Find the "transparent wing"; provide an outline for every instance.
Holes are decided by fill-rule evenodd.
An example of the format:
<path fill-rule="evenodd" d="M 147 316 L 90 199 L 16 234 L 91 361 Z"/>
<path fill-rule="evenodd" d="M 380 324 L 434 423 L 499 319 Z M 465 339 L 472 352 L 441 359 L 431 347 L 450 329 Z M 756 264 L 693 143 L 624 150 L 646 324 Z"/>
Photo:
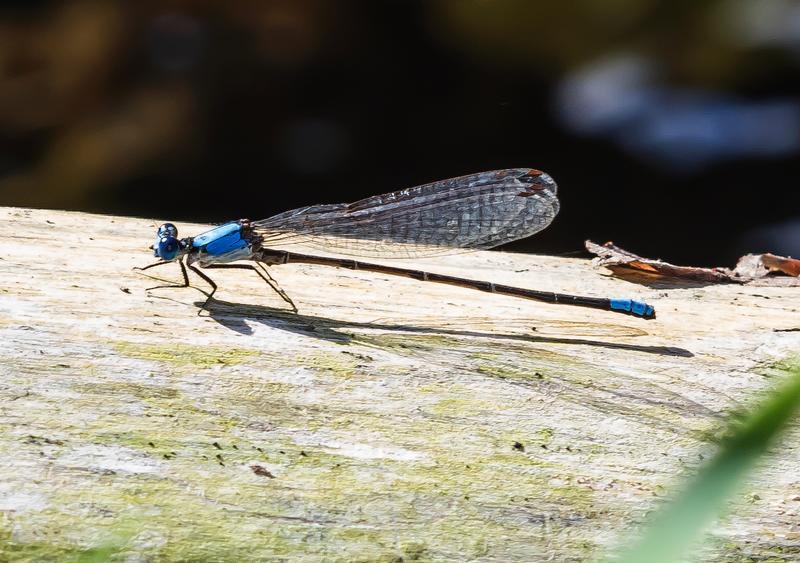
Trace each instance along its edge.
<path fill-rule="evenodd" d="M 251 224 L 263 247 L 276 248 L 299 245 L 307 249 L 349 255 L 386 258 L 421 257 L 474 249 L 489 248 L 533 235 L 547 227 L 558 212 L 557 186 L 549 175 L 534 169 L 509 169 L 469 175 L 370 197 L 352 203 L 317 205 L 295 209 Z"/>

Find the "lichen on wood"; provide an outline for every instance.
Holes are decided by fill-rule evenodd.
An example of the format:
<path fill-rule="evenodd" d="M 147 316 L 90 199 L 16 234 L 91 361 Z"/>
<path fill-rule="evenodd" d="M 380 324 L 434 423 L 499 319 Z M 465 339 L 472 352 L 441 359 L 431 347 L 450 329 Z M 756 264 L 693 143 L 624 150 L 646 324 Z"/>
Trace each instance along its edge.
<path fill-rule="evenodd" d="M 484 252 L 403 263 L 418 268 L 544 290 L 645 299 L 657 307 L 655 322 L 574 307 L 548 305 L 383 275 L 304 265 L 275 266 L 271 272 L 301 310 L 295 315 L 255 277 L 241 271 L 213 273 L 221 288 L 205 315 L 197 315 L 204 296 L 195 289 L 144 290 L 155 283 L 131 270 L 152 260 L 147 251 L 157 223 L 149 220 L 3 207 L 0 220 L 0 560 L 60 560 L 95 554 L 143 560 L 527 560 L 581 561 L 604 556 L 625 540 L 676 484 L 713 453 L 727 413 L 741 409 L 782 373 L 778 363 L 800 349 L 797 288 L 722 286 L 653 289 L 604 276 L 585 260 Z M 800 513 L 797 428 L 793 428 L 729 517 L 718 525 L 706 560 L 796 556 Z M 177 269 L 162 267 L 151 272 L 178 279 Z M 204 227 L 180 226 L 187 235 Z"/>

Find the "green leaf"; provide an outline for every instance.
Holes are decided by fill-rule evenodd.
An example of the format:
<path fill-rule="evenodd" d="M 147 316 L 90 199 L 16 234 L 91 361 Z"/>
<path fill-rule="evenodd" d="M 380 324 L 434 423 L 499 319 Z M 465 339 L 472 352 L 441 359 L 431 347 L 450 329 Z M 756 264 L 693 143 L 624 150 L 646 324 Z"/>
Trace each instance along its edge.
<path fill-rule="evenodd" d="M 747 474 L 764 454 L 775 438 L 791 419 L 800 405 L 800 366 L 789 370 L 789 377 L 743 420 L 731 428 L 727 438 L 723 440 L 719 453 L 708 463 L 673 501 L 657 513 L 641 539 L 630 549 L 613 560 L 625 563 L 668 563 L 686 560 L 692 547 L 710 524 L 723 513 L 726 503 L 736 491 Z"/>

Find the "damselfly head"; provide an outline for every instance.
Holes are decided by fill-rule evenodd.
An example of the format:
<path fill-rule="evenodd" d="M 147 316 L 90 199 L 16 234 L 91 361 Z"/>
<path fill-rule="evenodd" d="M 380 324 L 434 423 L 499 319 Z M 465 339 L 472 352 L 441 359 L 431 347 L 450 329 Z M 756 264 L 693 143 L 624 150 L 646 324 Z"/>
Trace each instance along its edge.
<path fill-rule="evenodd" d="M 178 232 L 176 226 L 170 223 L 165 223 L 158 227 L 156 241 L 152 248 L 155 256 L 165 261 L 172 261 L 178 256 L 183 248 L 182 244 L 177 237 Z"/>
<path fill-rule="evenodd" d="M 157 233 L 157 238 L 159 239 L 166 236 L 177 238 L 178 234 L 177 228 L 174 224 L 170 223 L 164 223 L 158 228 Z"/>

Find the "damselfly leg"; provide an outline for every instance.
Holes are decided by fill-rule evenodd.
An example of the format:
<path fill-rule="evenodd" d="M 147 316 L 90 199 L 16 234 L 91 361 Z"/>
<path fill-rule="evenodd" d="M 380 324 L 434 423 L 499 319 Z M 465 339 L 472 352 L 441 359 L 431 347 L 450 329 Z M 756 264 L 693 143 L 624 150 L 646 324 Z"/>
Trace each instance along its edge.
<path fill-rule="evenodd" d="M 177 262 L 180 268 L 183 280 L 183 283 L 171 283 L 150 287 L 145 289 L 146 293 L 157 289 L 176 288 L 183 288 L 192 287 L 190 283 L 184 260 L 180 258 Z M 208 297 L 206 299 L 197 315 L 205 309 L 208 303 L 217 289 L 217 284 L 210 278 L 192 265 L 187 266 L 202 279 L 212 287 L 212 292 L 208 293 L 199 288 L 194 288 Z M 134 270 L 140 272 L 158 266 L 173 263 L 166 261 L 162 261 L 140 268 L 135 266 Z M 149 278 L 161 281 L 166 281 L 159 278 L 145 274 L 142 274 Z"/>
<path fill-rule="evenodd" d="M 218 288 L 216 282 L 195 266 L 185 264 L 183 258 L 176 261 L 180 268 L 184 283 L 171 283 L 145 288 L 148 292 L 158 289 L 192 287 L 188 276 L 187 267 L 210 286 L 211 292 L 206 292 L 198 288 L 194 288 L 206 295 L 206 299 L 200 308 L 199 314 L 207 308 Z M 231 269 L 252 270 L 285 302 L 289 305 L 294 313 L 298 312 L 297 306 L 271 275 L 263 264 L 258 263 L 254 265 L 246 264 L 215 264 L 207 265 L 205 269 Z M 151 268 L 172 263 L 168 261 L 161 261 L 142 267 L 134 267 L 135 271 L 142 272 Z M 157 277 L 144 274 L 148 278 L 160 281 L 167 281 Z"/>
<path fill-rule="evenodd" d="M 217 264 L 206 266 L 207 269 L 213 268 L 220 269 L 231 269 L 252 270 L 267 283 L 268 286 L 285 302 L 291 307 L 293 312 L 297 313 L 298 309 L 293 301 L 279 285 L 275 279 L 270 274 L 263 264 L 256 262 L 255 265 L 245 264 Z"/>
<path fill-rule="evenodd" d="M 151 287 L 146 289 L 145 291 L 149 291 L 157 289 L 168 288 L 181 288 L 190 287 L 188 276 L 183 260 L 178 260 L 177 263 L 179 264 L 183 280 L 183 284 L 169 283 Z M 164 261 L 157 262 L 144 267 L 134 267 L 133 270 L 139 272 L 143 272 L 148 269 L 168 264 L 172 264 L 174 262 Z M 159 281 L 170 281 L 146 274 L 141 274 L 148 278 Z"/>

